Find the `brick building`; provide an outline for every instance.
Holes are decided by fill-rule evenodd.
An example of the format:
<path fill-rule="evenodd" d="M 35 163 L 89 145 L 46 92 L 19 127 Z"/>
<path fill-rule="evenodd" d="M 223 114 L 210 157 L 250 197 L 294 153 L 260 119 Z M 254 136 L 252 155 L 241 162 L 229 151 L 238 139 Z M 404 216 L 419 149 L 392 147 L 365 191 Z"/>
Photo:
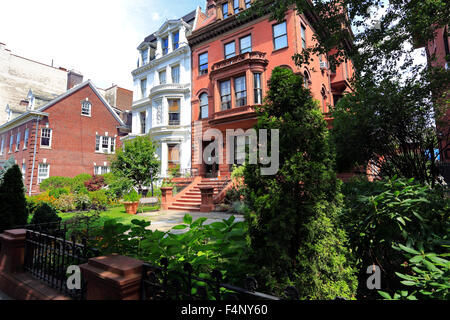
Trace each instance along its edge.
<path fill-rule="evenodd" d="M 314 98 L 319 101 L 325 118 L 330 122 L 329 110 L 345 92 L 351 90 L 349 80 L 353 74 L 353 68 L 350 61 L 343 63 L 334 71 L 329 68 L 326 56 L 315 56 L 311 65 L 300 68 L 295 65 L 292 56 L 313 44 L 314 30 L 310 22 L 316 18 L 312 12 L 306 12 L 300 16 L 294 9 L 288 10 L 284 22 L 271 21 L 269 14 L 263 16 L 237 19 L 236 15 L 251 6 L 252 1 L 240 0 L 208 0 L 206 11 L 200 13 L 194 30 L 188 38 L 192 53 L 192 157 L 193 174 L 212 177 L 230 175 L 230 165 L 226 164 L 217 165 L 195 164 L 198 155 L 209 143 L 202 140 L 201 133 L 210 128 L 219 129 L 225 137 L 225 129 L 241 129 L 246 130 L 253 127 L 256 122 L 254 106 L 260 104 L 267 90 L 267 83 L 274 68 L 279 66 L 291 69 L 297 74 L 304 76 L 305 84 L 311 91 Z M 195 121 L 202 123 L 202 132 L 195 132 Z M 222 149 L 226 150 L 226 138 Z"/>
<path fill-rule="evenodd" d="M 0 126 L 0 162 L 13 157 L 23 172 L 24 182 L 29 194 L 35 194 L 39 192 L 39 184 L 45 179 L 52 176 L 63 176 L 72 177 L 82 173 L 97 174 L 109 172 L 109 155 L 115 152 L 116 148 L 120 147 L 120 137 L 124 135 L 126 130 L 125 124 L 90 80 L 76 86 L 37 109 L 29 110 L 23 114 Z"/>

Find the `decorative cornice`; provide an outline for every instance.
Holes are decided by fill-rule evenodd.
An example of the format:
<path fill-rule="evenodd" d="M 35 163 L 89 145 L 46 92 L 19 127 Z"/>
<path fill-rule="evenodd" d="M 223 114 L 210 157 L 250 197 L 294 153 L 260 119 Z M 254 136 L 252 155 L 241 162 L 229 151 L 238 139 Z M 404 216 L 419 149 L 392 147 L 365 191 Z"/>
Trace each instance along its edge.
<path fill-rule="evenodd" d="M 165 93 L 178 93 L 182 94 L 187 93 L 190 91 L 190 84 L 177 84 L 171 83 L 173 84 L 166 84 L 160 85 L 153 87 L 150 91 L 149 98 L 150 100 L 155 96 L 158 94 Z"/>
<path fill-rule="evenodd" d="M 253 52 L 248 52 L 238 55 L 234 57 L 223 60 L 216 63 L 212 66 L 210 74 L 210 78 L 214 78 L 216 74 L 244 64 L 259 64 L 265 66 L 268 64 L 268 60 L 265 58 L 267 53 L 256 51 L 251 51 Z"/>

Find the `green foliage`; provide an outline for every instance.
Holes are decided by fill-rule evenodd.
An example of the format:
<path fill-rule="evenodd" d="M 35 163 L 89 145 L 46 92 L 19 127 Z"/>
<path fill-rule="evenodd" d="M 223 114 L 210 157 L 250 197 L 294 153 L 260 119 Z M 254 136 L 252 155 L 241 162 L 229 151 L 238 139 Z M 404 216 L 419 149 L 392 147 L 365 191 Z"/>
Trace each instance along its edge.
<path fill-rule="evenodd" d="M 176 165 L 175 167 L 169 169 L 169 177 L 173 178 L 175 177 L 179 177 L 180 175 L 180 165 Z"/>
<path fill-rule="evenodd" d="M 142 198 L 141 197 L 136 191 L 137 190 L 132 189 L 131 191 L 124 195 L 123 200 L 126 202 L 140 202 L 138 201 Z"/>
<path fill-rule="evenodd" d="M 142 186 L 146 185 L 150 185 L 150 168 L 153 168 L 153 172 L 155 173 L 159 171 L 160 162 L 156 155 L 156 148 L 152 140 L 147 136 L 144 136 L 138 137 L 124 143 L 123 149 L 121 148 L 116 151 L 115 157 L 112 161 L 111 165 L 113 173 L 121 177 L 125 177 L 133 181 L 135 185 L 142 189 Z"/>
<path fill-rule="evenodd" d="M 157 265 L 162 258 L 168 258 L 170 262 L 170 268 L 182 270 L 183 264 L 188 262 L 193 265 L 195 272 L 209 274 L 213 269 L 217 268 L 224 271 L 225 281 L 235 282 L 249 271 L 247 258 L 248 252 L 245 236 L 245 225 L 241 222 L 236 222 L 234 217 L 208 225 L 204 224 L 207 219 L 201 218 L 194 221 L 190 215 L 185 215 L 183 224 L 175 226 L 169 232 L 153 231 L 148 229 L 150 222 L 133 220 L 131 227 L 118 223 L 113 220 L 106 221 L 99 235 L 98 247 L 105 254 L 117 253 L 135 257 Z"/>
<path fill-rule="evenodd" d="M 72 194 L 64 194 L 59 197 L 55 202 L 54 207 L 63 212 L 71 212 L 76 210 L 77 209 L 76 196 Z"/>
<path fill-rule="evenodd" d="M 417 183 L 413 180 L 396 179 L 392 180 L 371 182 L 360 180 L 356 180 L 345 184 L 344 190 L 346 206 L 341 219 L 349 235 L 351 246 L 358 258 L 357 264 L 360 272 L 360 296 L 372 295 L 364 289 L 367 276 L 363 271 L 370 265 L 374 264 L 379 266 L 383 271 L 383 290 L 394 291 L 401 289 L 401 285 L 395 273 L 401 271 L 401 265 L 405 260 L 404 255 L 393 247 L 405 243 L 407 247 L 416 247 L 423 248 L 427 252 L 435 252 L 439 254 L 442 243 L 448 242 L 448 232 L 450 225 L 450 200 L 442 189 L 434 189 Z"/>
<path fill-rule="evenodd" d="M 66 188 L 71 192 L 75 192 L 75 193 L 84 188 L 84 183 L 92 178 L 92 176 L 88 174 L 80 174 L 73 178 L 67 177 L 59 177 L 57 176 L 51 177 L 43 181 L 40 185 L 40 189 L 42 192 L 49 191 L 53 189 Z"/>
<path fill-rule="evenodd" d="M 89 180 L 84 183 L 84 184 L 88 191 L 97 191 L 101 189 L 106 186 L 105 180 L 103 176 L 94 176 Z"/>
<path fill-rule="evenodd" d="M 14 157 L 12 156 L 4 163 L 2 168 L 0 168 L 0 184 L 2 180 L 4 175 L 10 168 L 16 164 L 15 161 Z"/>
<path fill-rule="evenodd" d="M 35 211 L 32 220 L 31 219 L 31 224 L 38 224 L 53 223 L 60 222 L 61 218 L 57 215 L 56 210 L 47 204 L 43 202 Z"/>
<path fill-rule="evenodd" d="M 107 207 L 110 203 L 107 194 L 105 190 L 99 190 L 97 191 L 89 192 L 89 197 L 91 204 L 91 208 L 95 210 L 106 210 Z"/>
<path fill-rule="evenodd" d="M 431 299 L 448 300 L 450 291 L 450 261 L 446 258 L 450 255 L 448 250 L 449 246 L 446 247 L 447 254 L 426 253 L 401 245 L 393 247 L 394 249 L 402 251 L 405 256 L 409 258 L 409 263 L 404 264 L 407 273 L 396 273 L 397 276 L 402 279 L 401 284 L 405 285 L 405 290 L 398 291 L 392 295 L 383 291 L 378 292 L 384 298 L 390 300 L 416 300 Z"/>
<path fill-rule="evenodd" d="M 107 183 L 108 187 L 107 192 L 109 197 L 113 199 L 118 199 L 122 198 L 125 193 L 133 187 L 133 181 L 127 177 L 119 176 L 115 174 L 111 174 L 111 176 L 107 177 L 105 181 Z"/>
<path fill-rule="evenodd" d="M 349 252 L 346 246 L 347 239 L 337 222 L 337 215 L 341 206 L 340 185 L 333 171 L 333 155 L 329 146 L 327 125 L 317 105 L 313 100 L 309 91 L 303 87 L 303 79 L 289 70 L 275 67 L 270 80 L 266 104 L 257 109 L 258 119 L 257 129 L 279 129 L 279 143 L 280 169 L 274 176 L 261 175 L 262 165 L 246 165 L 244 174 L 246 187 L 245 196 L 249 209 L 248 217 L 250 238 L 253 251 L 252 259 L 260 266 L 260 279 L 269 279 L 269 286 L 279 293 L 287 285 L 293 285 L 301 290 L 301 299 L 333 299 L 340 296 L 352 298 L 355 287 L 356 279 L 349 264 Z"/>
<path fill-rule="evenodd" d="M 68 187 L 63 187 L 65 188 L 60 188 L 50 189 L 48 195 L 51 197 L 55 197 L 53 198 L 58 199 L 63 195 L 68 195 L 70 192 Z"/>
<path fill-rule="evenodd" d="M 0 185 L 0 231 L 6 230 L 13 227 L 19 226 L 23 226 L 27 223 L 28 217 L 27 203 L 26 201 L 22 175 L 20 168 L 16 165 L 14 165 L 8 169 L 4 175 Z"/>

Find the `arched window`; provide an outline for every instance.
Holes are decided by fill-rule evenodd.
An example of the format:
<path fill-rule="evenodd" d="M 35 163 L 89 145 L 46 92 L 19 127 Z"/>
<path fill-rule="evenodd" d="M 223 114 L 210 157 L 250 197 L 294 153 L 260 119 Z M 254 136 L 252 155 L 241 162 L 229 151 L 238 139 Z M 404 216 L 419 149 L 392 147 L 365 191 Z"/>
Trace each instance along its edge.
<path fill-rule="evenodd" d="M 323 112 L 326 113 L 327 111 L 327 96 L 325 87 L 322 87 L 321 92 L 322 100 L 322 104 Z"/>
<path fill-rule="evenodd" d="M 206 93 L 202 93 L 200 96 L 200 119 L 204 119 L 208 118 L 208 108 L 209 110 L 208 96 Z"/>
<path fill-rule="evenodd" d="M 304 73 L 304 86 L 307 90 L 309 88 L 310 82 L 311 81 L 310 78 L 308 71 L 305 70 Z"/>

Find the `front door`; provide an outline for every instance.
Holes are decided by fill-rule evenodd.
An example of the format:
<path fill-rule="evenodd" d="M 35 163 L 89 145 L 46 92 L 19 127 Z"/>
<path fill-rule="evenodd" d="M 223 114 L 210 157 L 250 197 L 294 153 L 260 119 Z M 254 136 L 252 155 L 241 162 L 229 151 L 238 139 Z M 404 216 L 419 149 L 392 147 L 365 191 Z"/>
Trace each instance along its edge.
<path fill-rule="evenodd" d="M 205 170 L 205 177 L 208 178 L 217 178 L 218 176 L 218 167 L 217 160 L 216 162 L 212 164 L 208 164 L 206 163 L 204 164 Z M 211 157 L 213 159 L 208 159 L 209 161 L 207 162 L 210 162 L 216 157 L 215 150 L 216 152 L 215 148 L 212 152 Z M 203 151 L 207 145 L 208 146 L 211 142 L 203 142 Z"/>

